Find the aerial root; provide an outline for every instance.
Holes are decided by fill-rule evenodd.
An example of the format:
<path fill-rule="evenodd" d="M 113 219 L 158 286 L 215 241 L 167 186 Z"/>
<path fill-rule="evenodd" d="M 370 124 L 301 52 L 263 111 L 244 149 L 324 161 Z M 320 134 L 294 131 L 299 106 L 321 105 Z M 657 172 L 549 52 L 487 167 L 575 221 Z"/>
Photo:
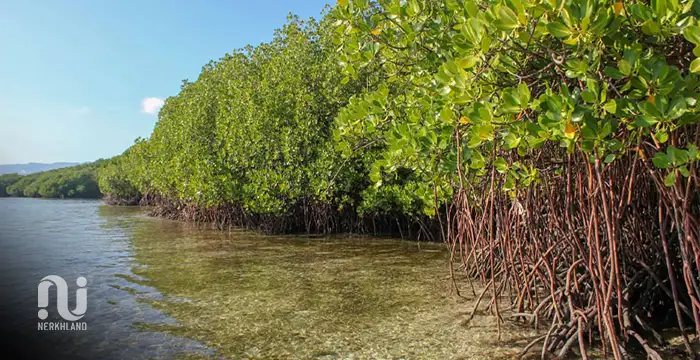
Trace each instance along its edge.
<path fill-rule="evenodd" d="M 486 285 L 479 295 L 465 323 L 470 323 L 480 305 L 495 315 L 499 328 L 503 317 L 530 324 L 537 329 L 542 321 L 549 321 L 546 333 L 527 344 L 521 356 L 525 355 L 537 345 L 541 345 L 541 357 L 563 358 L 576 348 L 582 358 L 588 358 L 587 347 L 592 345 L 618 360 L 628 356 L 630 351 L 644 351 L 651 360 L 661 358 L 657 350 L 667 344 L 659 333 L 670 326 L 680 329 L 686 352 L 690 358 L 695 357 L 687 335 L 700 332 L 700 245 L 697 226 L 700 215 L 700 192 L 688 190 L 700 187 L 697 175 L 679 179 L 676 187 L 665 187 L 662 174 L 643 158 L 638 166 L 631 166 L 636 153 L 603 168 L 600 161 L 589 162 L 585 153 L 575 152 L 566 159 L 565 173 L 559 176 L 540 170 L 541 184 L 507 194 L 497 191 L 505 177 L 495 172 L 475 185 L 466 181 L 455 194 L 447 216 L 454 227 L 445 231 L 448 248 L 460 250 L 454 260 L 468 277 L 483 281 Z M 540 169 L 550 168 L 544 161 L 563 155 L 532 156 L 533 167 Z M 556 154 L 560 149 L 544 147 L 541 151 Z M 501 314 L 505 308 L 512 313 Z"/>

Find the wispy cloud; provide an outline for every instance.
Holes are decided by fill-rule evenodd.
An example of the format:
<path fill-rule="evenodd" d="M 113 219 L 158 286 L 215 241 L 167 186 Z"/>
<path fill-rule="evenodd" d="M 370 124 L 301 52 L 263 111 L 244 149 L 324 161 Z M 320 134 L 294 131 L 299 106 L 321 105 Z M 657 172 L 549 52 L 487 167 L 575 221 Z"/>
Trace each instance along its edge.
<path fill-rule="evenodd" d="M 149 97 L 143 99 L 141 103 L 141 111 L 144 113 L 155 115 L 164 104 L 164 100 L 160 98 L 154 97 Z"/>

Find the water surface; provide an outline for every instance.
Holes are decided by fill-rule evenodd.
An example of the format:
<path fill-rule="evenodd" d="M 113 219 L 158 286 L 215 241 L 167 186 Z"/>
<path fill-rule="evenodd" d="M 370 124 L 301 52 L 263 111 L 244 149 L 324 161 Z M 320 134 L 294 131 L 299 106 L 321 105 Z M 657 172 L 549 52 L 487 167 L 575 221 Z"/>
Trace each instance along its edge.
<path fill-rule="evenodd" d="M 471 308 L 468 302 L 450 294 L 446 254 L 441 245 L 362 237 L 334 237 L 326 238 L 294 236 L 272 237 L 244 231 L 221 232 L 176 222 L 145 217 L 139 208 L 109 207 L 98 201 L 53 201 L 29 199 L 0 199 L 0 327 L 4 341 L 30 355 L 51 354 L 51 358 L 141 358 L 356 359 L 429 359 L 513 357 L 532 331 L 504 331 L 503 341 L 498 342 L 492 321 L 473 322 L 467 327 L 462 322 Z M 63 276 L 74 289 L 77 276 L 88 278 L 88 311 L 83 319 L 89 326 L 85 332 L 37 332 L 37 286 L 42 277 L 52 274 Z M 48 307 L 53 319 L 58 319 L 55 308 Z"/>
<path fill-rule="evenodd" d="M 155 309 L 142 299 L 162 297 L 157 289 L 131 282 L 132 269 L 137 265 L 134 260 L 132 223 L 127 216 L 111 216 L 103 211 L 109 209 L 98 201 L 52 200 L 1 198 L 0 203 L 0 329 L 4 352 L 17 351 L 25 358 L 79 358 L 90 359 L 169 358 L 178 354 L 211 353 L 204 345 L 195 341 L 175 336 L 169 333 L 137 330 L 133 325 L 139 323 L 177 323 L 174 319 Z M 85 316 L 78 321 L 87 323 L 87 331 L 38 331 L 37 287 L 42 278 L 48 275 L 60 275 L 69 284 L 70 308 L 75 308 L 76 279 L 81 276 L 87 278 L 88 306 Z M 62 321 L 56 312 L 55 290 L 52 286 L 48 321 Z M 138 297 L 123 289 L 137 289 L 143 293 Z"/>

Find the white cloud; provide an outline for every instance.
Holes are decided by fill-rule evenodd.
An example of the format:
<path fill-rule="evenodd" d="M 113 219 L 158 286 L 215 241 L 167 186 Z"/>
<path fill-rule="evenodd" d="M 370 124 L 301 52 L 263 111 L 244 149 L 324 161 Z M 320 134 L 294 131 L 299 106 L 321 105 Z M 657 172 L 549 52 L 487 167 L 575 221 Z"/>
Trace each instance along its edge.
<path fill-rule="evenodd" d="M 160 98 L 154 97 L 149 97 L 143 99 L 141 103 L 141 111 L 144 113 L 155 115 L 164 104 L 164 100 Z"/>

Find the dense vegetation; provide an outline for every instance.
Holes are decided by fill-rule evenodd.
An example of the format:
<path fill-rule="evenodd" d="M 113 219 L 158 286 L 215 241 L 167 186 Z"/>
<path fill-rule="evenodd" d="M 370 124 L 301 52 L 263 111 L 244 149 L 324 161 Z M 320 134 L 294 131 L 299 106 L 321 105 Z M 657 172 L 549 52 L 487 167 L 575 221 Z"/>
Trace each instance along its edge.
<path fill-rule="evenodd" d="M 8 187 L 16 182 L 21 179 L 21 175 L 15 174 L 2 174 L 4 175 L 0 175 L 0 197 L 6 197 L 10 195 L 6 192 Z"/>
<path fill-rule="evenodd" d="M 687 353 L 693 355 L 688 333 L 700 334 L 700 208 L 698 172 L 698 86 L 700 30 L 698 23 L 700 4 L 693 1 L 663 0 L 617 2 L 580 0 L 434 1 L 341 1 L 334 13 L 338 19 L 343 61 L 349 74 L 375 65 L 394 75 L 353 101 L 337 118 L 339 137 L 350 149 L 364 143 L 385 143 L 385 151 L 373 166 L 376 182 L 395 175 L 399 169 L 409 167 L 418 182 L 454 194 L 446 200 L 446 238 L 467 274 L 485 281 L 492 300 L 486 306 L 501 321 L 500 299 L 507 298 L 507 306 L 519 314 L 517 320 L 538 324 L 546 321 L 549 331 L 530 345 L 541 344 L 545 353 L 562 356 L 578 344 L 581 357 L 586 357 L 585 342 L 595 339 L 618 360 L 634 347 L 643 348 L 651 358 L 660 358 L 654 347 L 666 344 L 657 331 L 667 325 L 680 328 Z"/>
<path fill-rule="evenodd" d="M 0 197 L 12 196 L 17 197 L 67 198 L 100 198 L 102 195 L 97 184 L 97 172 L 101 164 L 100 160 L 93 163 L 69 167 L 26 175 L 10 174 L 0 175 Z"/>
<path fill-rule="evenodd" d="M 342 74 L 333 42 L 331 19 L 303 21 L 292 17 L 284 27 L 276 32 L 272 42 L 239 50 L 205 66 L 196 82 L 184 81 L 179 94 L 166 100 L 153 133 L 149 140 L 140 140 L 124 154 L 107 166 L 100 181 L 101 189 L 116 203 L 121 198 L 142 194 L 144 201 L 158 205 L 158 214 L 184 219 L 218 221 L 222 225 L 248 225 L 270 231 L 383 231 L 399 227 L 411 229 L 406 215 L 422 216 L 422 207 L 410 208 L 412 199 L 392 189 L 373 187 L 367 175 L 367 165 L 374 161 L 373 148 L 366 147 L 364 152 L 340 161 L 340 151 L 332 139 L 335 117 L 350 98 L 381 78 L 382 72 L 371 67 L 358 73 L 352 80 Z"/>
<path fill-rule="evenodd" d="M 130 147 L 122 156 L 117 156 L 104 161 L 98 172 L 98 186 L 103 195 L 104 200 L 108 203 L 114 205 L 138 205 L 141 199 L 141 194 L 135 186 L 126 178 L 127 170 L 124 163 L 130 153 L 136 151 L 137 145 Z M 137 144 L 141 140 L 136 140 Z"/>
<path fill-rule="evenodd" d="M 694 1 L 477 0 L 341 0 L 321 22 L 291 19 L 268 44 L 245 48 L 206 65 L 196 82 L 184 82 L 180 94 L 167 100 L 151 138 L 138 142 L 106 168 L 100 182 L 103 191 L 117 198 L 138 197 L 157 206 L 157 214 L 229 225 L 250 225 L 273 231 L 365 231 L 380 228 L 419 230 L 419 234 L 440 234 L 453 251 L 452 259 L 470 276 L 484 280 L 491 298 L 486 307 L 501 321 L 504 303 L 523 322 L 548 325 L 548 332 L 530 345 L 542 344 L 543 352 L 563 356 L 574 347 L 586 358 L 586 344 L 594 342 L 618 359 L 637 346 L 654 359 L 665 340 L 657 332 L 669 326 L 680 328 L 687 353 L 693 354 L 689 333 L 700 337 L 700 184 L 698 177 L 698 75 L 700 71 L 700 4 Z"/>

